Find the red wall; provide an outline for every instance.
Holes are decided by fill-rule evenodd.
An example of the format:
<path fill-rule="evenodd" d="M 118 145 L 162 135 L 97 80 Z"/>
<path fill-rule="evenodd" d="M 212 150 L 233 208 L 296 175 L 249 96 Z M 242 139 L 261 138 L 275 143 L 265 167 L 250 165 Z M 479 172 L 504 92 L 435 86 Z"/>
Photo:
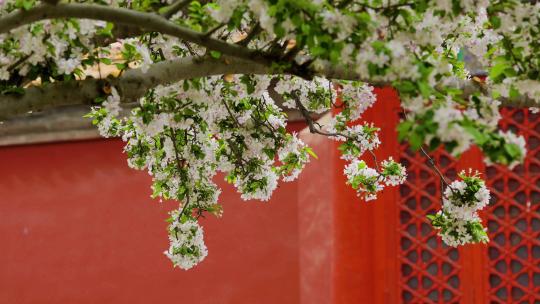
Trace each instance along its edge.
<path fill-rule="evenodd" d="M 397 276 L 399 272 L 395 247 L 396 242 L 395 212 L 397 197 L 399 196 L 398 187 L 389 187 L 379 193 L 377 200 L 366 202 L 358 198 L 353 189 L 348 185 L 342 171 L 346 163 L 336 155 L 333 159 L 336 173 L 335 182 L 334 225 L 335 233 L 334 240 L 335 262 L 333 303 L 399 303 L 396 292 Z M 381 129 L 379 135 L 382 143 L 375 152 L 379 162 L 392 156 L 395 160 L 399 160 L 399 143 L 397 139 L 396 127 L 398 122 L 399 104 L 397 92 L 389 88 L 375 90 L 377 97 L 376 105 L 365 112 L 362 118 L 365 122 L 372 123 Z M 363 158 L 370 166 L 375 167 L 372 157 L 366 154 Z"/>
<path fill-rule="evenodd" d="M 167 301 L 201 303 L 299 303 L 299 237 L 297 193 L 298 183 L 282 183 L 270 203 L 242 202 L 228 184 L 221 197 L 224 207 L 224 216 L 220 219 L 209 217 L 203 221 L 209 254 L 203 263 L 189 271 L 172 268 L 172 264 L 162 253 L 168 246 L 165 219 L 169 210 L 175 207 L 174 203 L 161 203 L 150 198 L 150 180 L 146 173 L 128 169 L 122 150 L 122 143 L 117 140 L 97 140 L 90 141 L 0 148 L 0 303 L 143 303 Z"/>

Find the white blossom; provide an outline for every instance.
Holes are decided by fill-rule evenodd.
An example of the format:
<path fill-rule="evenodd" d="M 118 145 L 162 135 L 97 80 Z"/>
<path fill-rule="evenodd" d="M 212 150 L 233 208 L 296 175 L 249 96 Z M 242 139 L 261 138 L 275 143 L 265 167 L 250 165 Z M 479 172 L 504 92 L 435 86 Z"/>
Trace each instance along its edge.
<path fill-rule="evenodd" d="M 187 270 L 198 264 L 207 256 L 208 252 L 203 239 L 203 228 L 195 221 L 188 220 L 184 222 L 178 219 L 180 211 L 175 211 L 171 213 L 172 222 L 168 226 L 170 246 L 168 250 L 163 253 L 172 261 L 174 266 Z"/>

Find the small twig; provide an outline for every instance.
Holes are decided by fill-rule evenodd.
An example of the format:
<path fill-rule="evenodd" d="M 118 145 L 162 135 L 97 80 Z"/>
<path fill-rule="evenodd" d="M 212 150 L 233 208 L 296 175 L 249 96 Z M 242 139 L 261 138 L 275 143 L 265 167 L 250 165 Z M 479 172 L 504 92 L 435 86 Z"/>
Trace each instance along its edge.
<path fill-rule="evenodd" d="M 223 23 L 220 23 L 220 24 L 211 29 L 204 33 L 205 37 L 209 37 L 210 36 L 214 33 L 220 29 L 227 24 Z"/>
<path fill-rule="evenodd" d="M 367 151 L 370 153 L 373 159 L 378 172 L 380 172 L 380 170 L 377 158 L 374 152 L 368 149 Z"/>
<path fill-rule="evenodd" d="M 441 183 L 441 185 L 443 184 L 447 186 L 455 194 L 454 190 L 447 181 L 445 177 L 436 164 L 433 158 L 427 153 L 421 144 L 420 149 L 422 153 L 428 160 L 428 164 L 432 169 L 432 170 L 436 172 L 440 179 Z M 409 118 L 406 112 L 404 110 L 403 113 L 406 119 L 409 120 Z"/>
<path fill-rule="evenodd" d="M 223 99 L 222 98 L 223 104 L 224 104 L 229 115 L 234 121 L 237 127 L 240 128 L 241 128 L 241 126 L 237 119 L 233 114 L 230 109 L 227 103 L 228 102 Z"/>
<path fill-rule="evenodd" d="M 269 123 L 267 119 L 263 119 L 264 122 L 267 122 L 262 124 L 267 127 L 270 131 L 273 134 L 277 133 L 277 130 Z M 262 101 L 264 104 L 264 106 L 267 106 L 266 99 L 263 94 L 262 96 Z M 259 112 L 259 107 L 260 106 L 256 105 L 256 109 L 260 116 L 262 117 L 260 110 Z"/>
<path fill-rule="evenodd" d="M 97 68 L 98 66 L 99 79 L 102 79 L 101 66 L 101 62 L 98 62 Z"/>
<path fill-rule="evenodd" d="M 295 98 L 295 103 L 305 120 L 311 133 L 314 133 L 326 136 L 333 137 L 338 137 L 340 136 L 353 141 L 357 141 L 357 139 L 351 136 L 341 133 L 337 132 L 335 133 L 331 133 L 325 132 L 320 130 L 321 128 L 319 123 L 314 121 L 309 112 L 305 107 L 299 100 L 298 98 Z M 319 125 L 319 129 L 316 128 L 315 125 Z"/>
<path fill-rule="evenodd" d="M 200 207 L 200 205 L 197 210 L 197 220 L 202 217 L 203 218 L 205 218 L 204 213 L 203 215 L 203 211 Z"/>
<path fill-rule="evenodd" d="M 190 197 L 189 192 L 186 196 L 186 202 L 182 208 L 181 212 L 179 214 L 179 221 L 180 219 L 181 218 L 190 202 Z"/>
<path fill-rule="evenodd" d="M 190 44 L 188 42 L 184 41 L 182 41 L 182 42 L 187 49 L 191 56 L 197 56 L 197 55 L 194 51 Z"/>
<path fill-rule="evenodd" d="M 34 51 L 31 51 L 30 54 L 27 55 L 22 57 L 10 66 L 7 68 L 8 72 L 10 72 L 12 71 L 21 64 L 31 57 L 34 53 Z"/>
<path fill-rule="evenodd" d="M 346 7 L 354 1 L 351 0 L 345 0 L 343 1 L 337 5 L 337 7 L 338 9 L 342 9 Z"/>
<path fill-rule="evenodd" d="M 428 159 L 428 163 L 431 168 L 437 173 L 441 180 L 446 186 L 450 187 L 446 179 L 440 170 L 437 166 L 435 162 L 431 156 L 427 153 L 423 147 L 420 147 L 420 149 L 422 153 Z"/>
<path fill-rule="evenodd" d="M 177 160 L 177 165 L 179 170 L 184 167 L 179 156 L 179 152 L 176 145 L 176 132 L 175 134 L 174 129 L 171 128 L 171 135 L 170 137 L 172 141 L 175 154 L 176 162 Z"/>
<path fill-rule="evenodd" d="M 186 7 L 187 5 L 191 3 L 191 0 L 178 0 L 170 6 L 170 8 L 162 14 L 162 17 L 168 19 L 170 18 L 179 11 Z"/>
<path fill-rule="evenodd" d="M 182 161 L 179 155 L 179 153 L 178 149 L 176 145 L 176 132 L 171 127 L 171 135 L 170 137 L 172 141 L 174 151 L 178 169 L 179 170 L 185 166 L 185 159 L 184 162 L 183 164 Z M 186 202 L 183 206 L 178 218 L 180 219 L 184 213 L 188 206 L 190 201 L 189 188 L 186 194 Z"/>

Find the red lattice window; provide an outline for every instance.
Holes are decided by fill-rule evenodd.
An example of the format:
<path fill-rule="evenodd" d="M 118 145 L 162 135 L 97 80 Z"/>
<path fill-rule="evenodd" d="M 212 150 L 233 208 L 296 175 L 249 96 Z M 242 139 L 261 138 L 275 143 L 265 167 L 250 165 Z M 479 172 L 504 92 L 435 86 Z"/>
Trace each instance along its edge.
<path fill-rule="evenodd" d="M 524 164 L 511 170 L 496 165 L 486 168 L 487 182 L 492 192 L 492 201 L 486 213 L 490 240 L 487 252 L 489 262 L 487 266 L 489 287 L 488 296 L 490 303 L 520 303 L 540 304 L 540 115 L 531 113 L 526 110 L 508 110 L 504 112 L 501 124 L 502 129 L 510 129 L 525 136 L 528 146 L 528 154 Z"/>
<path fill-rule="evenodd" d="M 435 213 L 440 207 L 440 180 L 431 170 L 426 163 L 426 159 L 418 153 L 411 152 L 406 146 L 402 144 L 400 157 L 403 164 L 407 166 L 408 178 L 407 183 L 400 187 L 399 215 L 400 221 L 399 230 L 400 246 L 398 251 L 400 255 L 401 273 L 400 287 L 401 291 L 401 298 L 404 303 L 461 303 L 462 295 L 460 289 L 460 253 L 457 249 L 446 246 L 436 234 L 425 215 Z M 441 150 L 433 154 L 434 159 L 443 173 L 450 179 L 454 179 L 457 174 L 454 160 L 445 152 Z"/>
<path fill-rule="evenodd" d="M 458 249 L 450 248 L 444 245 L 429 224 L 426 215 L 437 211 L 440 207 L 440 185 L 438 177 L 431 171 L 422 155 L 411 152 L 405 145 L 401 146 L 400 156 L 402 162 L 408 167 L 409 177 L 407 183 L 400 188 L 398 233 L 400 242 L 398 248 L 401 273 L 399 283 L 400 298 L 403 303 L 499 303 L 540 304 L 540 115 L 531 113 L 527 110 L 504 110 L 501 125 L 502 129 L 510 129 L 526 137 L 528 153 L 525 163 L 509 171 L 506 167 L 496 165 L 487 167 L 485 173 L 487 183 L 492 192 L 492 202 L 483 215 L 491 241 L 488 245 L 465 246 Z M 457 162 L 444 151 L 440 150 L 432 154 L 435 160 L 449 180 L 455 179 L 458 169 L 470 167 L 481 169 L 483 165 L 481 161 L 482 155 L 477 151 L 472 151 L 466 161 L 461 160 Z"/>

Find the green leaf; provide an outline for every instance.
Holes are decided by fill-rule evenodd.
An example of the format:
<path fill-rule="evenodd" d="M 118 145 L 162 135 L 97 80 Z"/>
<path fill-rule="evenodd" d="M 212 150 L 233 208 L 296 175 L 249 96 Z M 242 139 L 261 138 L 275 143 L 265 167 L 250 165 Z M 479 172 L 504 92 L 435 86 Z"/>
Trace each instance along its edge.
<path fill-rule="evenodd" d="M 313 157 L 314 158 L 318 160 L 318 156 L 315 153 L 310 147 L 306 147 L 305 149 L 307 153 Z"/>
<path fill-rule="evenodd" d="M 105 64 L 109 65 L 113 64 L 112 63 L 111 59 L 107 58 L 100 58 L 99 61 Z"/>
<path fill-rule="evenodd" d="M 114 24 L 110 22 L 107 22 L 106 27 L 102 29 L 97 32 L 98 35 L 100 35 L 108 37 L 113 37 L 113 35 L 112 31 L 114 27 Z"/>
<path fill-rule="evenodd" d="M 485 134 L 481 132 L 476 127 L 469 125 L 465 125 L 463 126 L 462 126 L 474 139 L 477 144 L 480 145 L 480 146 L 485 144 L 489 139 L 489 137 Z"/>
<path fill-rule="evenodd" d="M 28 10 L 32 8 L 35 2 L 34 0 L 18 0 L 15 2 L 15 6 L 19 8 L 21 8 L 25 10 Z"/>
<path fill-rule="evenodd" d="M 417 91 L 416 85 L 412 82 L 407 80 L 406 81 L 402 81 L 395 84 L 396 88 L 401 92 L 399 93 L 413 93 Z"/>
<path fill-rule="evenodd" d="M 210 53 L 211 57 L 215 59 L 219 59 L 221 56 L 221 52 L 217 51 L 210 51 Z"/>
<path fill-rule="evenodd" d="M 522 153 L 519 147 L 515 144 L 505 144 L 504 147 L 505 151 L 514 159 L 516 159 L 520 157 Z"/>
<path fill-rule="evenodd" d="M 413 125 L 414 124 L 410 121 L 404 121 L 400 123 L 399 123 L 397 127 L 398 135 L 398 139 L 399 141 L 403 141 L 403 140 L 406 136 Z"/>
<path fill-rule="evenodd" d="M 494 66 L 490 69 L 489 74 L 489 78 L 494 79 L 503 74 L 505 70 L 509 67 L 508 63 L 504 58 L 500 57 L 499 57 L 494 61 L 496 62 Z"/>
<path fill-rule="evenodd" d="M 498 29 L 501 25 L 501 21 L 500 17 L 496 16 L 497 15 L 493 15 L 490 17 L 490 21 L 494 29 Z"/>
<path fill-rule="evenodd" d="M 416 151 L 417 150 L 422 146 L 422 140 L 421 136 L 417 133 L 413 132 L 415 133 L 411 133 L 408 139 L 408 141 L 412 149 Z"/>
<path fill-rule="evenodd" d="M 421 81 L 421 82 L 416 83 L 418 84 L 418 87 L 421 93 L 424 98 L 428 98 L 431 94 L 432 90 L 431 86 L 426 82 Z"/>
<path fill-rule="evenodd" d="M 434 138 L 433 137 L 429 143 L 429 150 L 432 151 L 436 150 L 439 146 L 441 144 L 441 140 L 439 138 L 435 137 Z"/>
<path fill-rule="evenodd" d="M 509 97 L 512 99 L 517 99 L 521 97 L 521 95 L 519 91 L 513 86 L 511 86 L 509 92 Z"/>

